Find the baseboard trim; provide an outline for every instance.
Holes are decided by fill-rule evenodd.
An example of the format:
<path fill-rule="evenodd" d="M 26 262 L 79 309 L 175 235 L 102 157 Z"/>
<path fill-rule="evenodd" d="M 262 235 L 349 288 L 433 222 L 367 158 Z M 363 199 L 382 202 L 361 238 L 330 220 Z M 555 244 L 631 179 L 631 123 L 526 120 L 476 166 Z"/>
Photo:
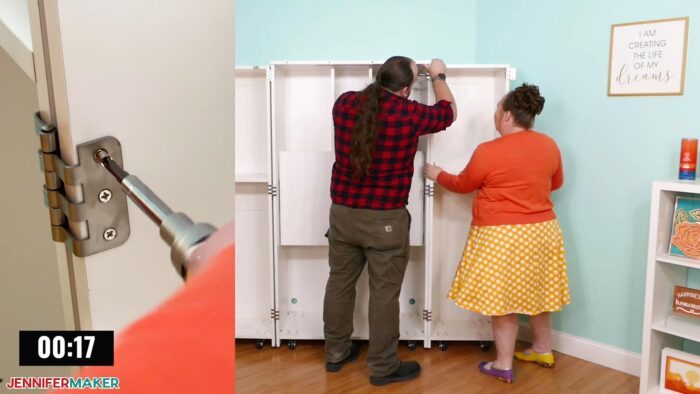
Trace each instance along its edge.
<path fill-rule="evenodd" d="M 553 330 L 552 335 L 552 346 L 553 350 L 616 370 L 639 377 L 641 366 L 641 354 L 632 352 L 559 331 Z M 518 338 L 524 341 L 530 342 L 532 337 L 532 332 L 530 326 L 525 322 L 520 322 L 520 328 Z"/>

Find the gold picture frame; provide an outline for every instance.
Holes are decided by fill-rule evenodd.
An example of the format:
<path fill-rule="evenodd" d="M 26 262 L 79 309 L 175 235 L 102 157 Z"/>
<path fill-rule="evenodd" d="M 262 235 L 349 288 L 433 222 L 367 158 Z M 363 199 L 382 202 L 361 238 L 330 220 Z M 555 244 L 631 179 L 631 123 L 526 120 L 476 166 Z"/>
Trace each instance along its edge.
<path fill-rule="evenodd" d="M 669 96 L 684 95 L 684 89 L 689 23 L 689 17 L 674 18 L 615 24 L 611 26 L 607 94 L 612 97 L 621 96 Z M 656 32 L 661 29 L 664 38 L 656 40 Z M 681 78 L 676 78 L 679 72 Z M 634 62 L 630 67 L 629 61 Z M 636 39 L 633 33 L 637 33 Z M 638 41 L 628 41 L 634 39 Z"/>

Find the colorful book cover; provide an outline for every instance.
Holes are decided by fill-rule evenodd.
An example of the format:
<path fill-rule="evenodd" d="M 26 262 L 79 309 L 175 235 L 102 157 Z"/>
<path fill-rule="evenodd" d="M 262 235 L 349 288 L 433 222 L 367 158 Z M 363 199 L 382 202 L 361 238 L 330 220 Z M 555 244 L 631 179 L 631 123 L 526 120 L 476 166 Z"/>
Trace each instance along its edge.
<path fill-rule="evenodd" d="M 696 259 L 700 259 L 700 199 L 680 196 L 676 198 L 672 232 L 668 254 Z"/>

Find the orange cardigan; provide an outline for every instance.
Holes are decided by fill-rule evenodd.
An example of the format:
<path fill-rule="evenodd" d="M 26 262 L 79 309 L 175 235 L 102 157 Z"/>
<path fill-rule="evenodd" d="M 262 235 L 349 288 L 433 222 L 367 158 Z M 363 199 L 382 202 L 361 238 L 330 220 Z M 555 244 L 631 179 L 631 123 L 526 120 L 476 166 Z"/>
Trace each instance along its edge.
<path fill-rule="evenodd" d="M 472 211 L 473 218 L 472 225 L 481 226 L 536 223 L 556 219 L 549 193 L 561 187 L 563 183 L 563 172 L 560 152 L 554 140 L 544 134 L 529 130 L 525 130 L 497 138 L 478 146 L 464 170 L 458 175 L 453 175 L 443 171 L 438 175 L 437 182 L 446 189 L 458 193 L 469 193 L 478 189 L 478 193 L 474 201 Z"/>

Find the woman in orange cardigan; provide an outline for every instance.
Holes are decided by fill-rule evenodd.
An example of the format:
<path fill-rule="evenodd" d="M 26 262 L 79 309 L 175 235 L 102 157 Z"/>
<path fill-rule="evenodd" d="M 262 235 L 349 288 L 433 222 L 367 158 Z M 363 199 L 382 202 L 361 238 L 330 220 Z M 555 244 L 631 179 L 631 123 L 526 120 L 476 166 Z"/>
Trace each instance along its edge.
<path fill-rule="evenodd" d="M 478 146 L 466 167 L 459 175 L 449 174 L 437 166 L 428 164 L 425 169 L 426 176 L 448 190 L 458 193 L 469 193 L 478 190 L 472 209 L 472 223 L 465 249 L 448 296 L 462 308 L 491 317 L 497 352 L 496 361 L 479 363 L 480 371 L 512 384 L 514 378 L 512 363 L 513 357 L 548 367 L 554 366 L 554 359 L 551 349 L 551 312 L 559 311 L 570 302 L 563 238 L 549 194 L 563 185 L 563 174 L 560 152 L 554 140 L 544 134 L 531 130 L 535 116 L 542 112 L 545 100 L 540 94 L 537 86 L 524 84 L 502 98 L 494 115 L 495 126 L 501 136 Z M 528 315 L 534 338 L 532 348 L 514 353 L 518 324 L 517 314 Z"/>

